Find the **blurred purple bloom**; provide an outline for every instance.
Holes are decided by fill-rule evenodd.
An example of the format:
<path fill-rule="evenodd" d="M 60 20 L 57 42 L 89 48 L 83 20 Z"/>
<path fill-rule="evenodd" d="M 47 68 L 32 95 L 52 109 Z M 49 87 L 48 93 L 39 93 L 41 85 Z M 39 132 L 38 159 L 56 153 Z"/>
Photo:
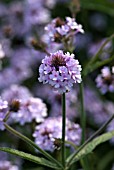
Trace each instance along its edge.
<path fill-rule="evenodd" d="M 32 73 L 30 68 L 24 63 L 22 63 L 22 65 L 19 63 L 15 63 L 15 65 L 12 65 L 9 67 L 4 68 L 0 73 L 0 83 L 1 81 L 0 86 L 0 88 L 8 87 L 10 85 L 15 83 L 19 83 L 25 80 L 30 77 L 31 77 Z"/>
<path fill-rule="evenodd" d="M 1 43 L 0 45 L 0 60 L 5 57 L 5 53 L 4 53 Z"/>
<path fill-rule="evenodd" d="M 114 92 L 114 75 L 113 68 L 114 68 L 113 66 L 111 71 L 110 68 L 105 66 L 101 71 L 101 74 L 98 75 L 96 79 L 97 86 L 100 90 L 102 94 L 104 94 L 109 91 L 110 92 Z"/>
<path fill-rule="evenodd" d="M 1 18 L 7 15 L 8 14 L 8 10 L 6 5 L 4 3 L 0 2 L 0 16 Z"/>
<path fill-rule="evenodd" d="M 45 150 L 51 151 L 52 152 L 54 151 L 54 147 L 57 147 L 53 145 L 55 144 L 54 143 L 55 139 L 61 139 L 62 135 L 62 118 L 60 117 L 56 118 L 52 117 L 54 118 L 48 118 L 41 124 L 37 126 L 36 125 L 36 129 L 34 133 L 33 132 L 33 136 L 35 139 L 35 143 L 40 147 Z M 81 129 L 79 125 L 72 122 L 67 119 L 66 120 L 66 134 L 65 138 L 66 140 L 74 142 L 77 146 L 78 145 L 80 144 L 81 136 Z"/>
<path fill-rule="evenodd" d="M 111 113 L 112 114 L 113 114 L 114 106 L 114 104 L 113 103 L 106 100 L 107 101 L 102 101 L 93 89 L 89 88 L 85 88 L 84 94 L 85 108 L 88 115 L 88 119 L 90 119 L 90 121 L 94 121 L 97 125 L 101 125 L 102 124 L 106 121 L 107 121 Z"/>
<path fill-rule="evenodd" d="M 47 116 L 47 110 L 46 106 L 41 99 L 37 98 L 30 97 L 30 98 L 25 101 L 22 102 L 21 100 L 20 106 L 20 110 L 19 108 L 18 112 L 14 113 L 16 112 L 11 113 L 11 117 L 15 122 L 19 122 L 22 125 L 26 124 L 24 123 L 29 123 L 33 121 L 34 120 L 38 123 L 43 122 L 45 117 Z"/>
<path fill-rule="evenodd" d="M 10 103 L 14 100 L 19 100 L 24 102 L 25 101 L 31 97 L 32 97 L 32 95 L 27 87 L 14 84 L 12 85 L 8 88 L 3 90 L 1 94 L 1 95 L 3 99 L 8 101 L 8 103 L 12 104 Z"/>
<path fill-rule="evenodd" d="M 93 14 L 90 16 L 90 25 L 95 29 L 98 31 L 103 31 L 107 28 L 108 24 L 107 19 L 108 19 L 106 15 L 101 14 L 97 13 Z"/>
<path fill-rule="evenodd" d="M 113 165 L 111 170 L 114 170 L 114 163 Z"/>
<path fill-rule="evenodd" d="M 65 55 L 63 52 L 64 51 L 58 51 L 55 53 L 51 53 L 50 56 L 46 56 L 42 61 L 42 63 L 39 68 L 40 77 L 38 79 L 39 81 L 44 83 L 44 84 L 48 83 L 54 87 L 54 89 L 60 93 L 64 93 L 65 92 L 70 91 L 70 90 L 73 85 L 73 83 L 80 83 L 81 81 L 81 64 L 80 66 L 78 60 L 75 60 L 74 58 L 74 54 L 70 54 L 68 51 Z"/>
<path fill-rule="evenodd" d="M 12 165 L 10 161 L 3 160 L 5 161 L 0 161 L 0 170 L 19 170 L 18 166 L 14 165 Z"/>
<path fill-rule="evenodd" d="M 38 25 L 43 24 L 44 24 L 48 22 L 49 22 L 50 18 L 50 14 L 48 10 L 49 9 L 44 8 L 40 2 L 38 1 L 40 0 L 35 0 L 29 1 L 31 0 L 26 0 L 25 3 L 24 17 L 25 25 L 29 28 L 30 28 L 35 25 L 40 24 Z"/>
<path fill-rule="evenodd" d="M 3 101 L 0 97 L 0 130 L 4 130 L 5 128 L 3 124 L 3 121 L 5 117 L 8 110 L 8 102 L 7 101 Z"/>
<path fill-rule="evenodd" d="M 91 58 L 92 55 L 95 55 L 104 43 L 106 41 L 105 37 L 104 39 L 94 43 L 91 43 L 88 48 L 88 54 Z M 111 51 L 112 53 L 113 47 L 112 41 L 109 41 L 104 47 L 101 54 L 100 53 L 100 58 L 103 60 L 109 58 L 110 56 Z"/>
<path fill-rule="evenodd" d="M 46 101 L 46 103 L 50 106 L 49 115 L 52 117 L 61 116 L 62 112 L 61 114 L 61 95 L 54 91 L 53 93 L 51 87 L 51 86 L 47 84 L 44 86 L 37 86 L 34 88 L 34 92 L 35 94 L 36 95 Z M 79 116 L 79 109 L 78 94 L 78 90 L 77 92 L 78 87 L 77 86 L 73 88 L 72 88 L 70 92 L 71 93 L 66 93 L 66 107 L 67 113 L 66 113 L 68 118 L 71 120 L 73 120 Z"/>

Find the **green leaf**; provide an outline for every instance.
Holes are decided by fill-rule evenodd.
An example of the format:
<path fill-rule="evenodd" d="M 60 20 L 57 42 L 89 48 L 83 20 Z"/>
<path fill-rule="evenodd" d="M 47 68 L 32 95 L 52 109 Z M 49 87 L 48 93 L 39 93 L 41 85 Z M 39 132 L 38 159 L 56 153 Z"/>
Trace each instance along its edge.
<path fill-rule="evenodd" d="M 106 133 L 94 139 L 86 145 L 85 146 L 81 151 L 80 149 L 80 153 L 79 151 L 75 156 L 74 158 L 74 154 L 70 155 L 67 159 L 67 163 L 69 166 L 75 162 L 81 159 L 86 155 L 92 152 L 96 147 L 97 146 L 102 143 L 105 142 L 110 139 L 114 136 L 114 131 L 113 131 Z M 73 160 L 72 158 L 73 156 Z"/>
<path fill-rule="evenodd" d="M 84 73 L 83 71 L 84 74 L 83 75 L 85 76 L 92 72 L 100 67 L 112 62 L 113 60 L 114 62 L 114 55 L 110 57 L 110 58 L 103 61 L 97 61 L 95 64 L 91 65 L 90 66 Z"/>
<path fill-rule="evenodd" d="M 84 68 L 82 72 L 82 75 L 86 76 L 88 74 L 93 71 L 97 68 L 110 62 L 110 59 L 112 61 L 114 57 L 114 56 L 113 56 L 108 59 L 103 61 L 105 63 L 101 64 L 102 63 L 98 61 L 99 59 L 99 57 L 103 50 L 106 45 L 114 38 L 114 34 L 111 35 L 111 36 L 107 38 L 103 44 L 101 46 L 97 52 L 91 59 Z M 95 63 L 98 62 L 100 63 Z"/>
<path fill-rule="evenodd" d="M 49 167 L 55 169 L 62 169 L 59 167 L 55 164 L 54 164 L 47 160 L 43 158 L 37 157 L 33 155 L 20 151 L 13 149 L 5 147 L 0 147 L 0 150 L 6 152 L 20 157 L 24 159 L 28 160 L 37 164 L 38 164 Z"/>
<path fill-rule="evenodd" d="M 107 14 L 111 16 L 114 16 L 114 2 L 109 1 L 111 2 L 108 1 L 108 0 L 81 0 L 81 7 L 88 10 L 95 10 L 106 13 Z"/>
<path fill-rule="evenodd" d="M 18 137 L 29 144 L 30 145 L 35 148 L 39 151 L 46 157 L 54 163 L 60 167 L 63 168 L 60 162 L 59 162 L 55 159 L 49 154 L 43 150 L 32 141 L 28 138 L 14 129 L 8 125 L 9 124 L 4 123 L 5 128 L 14 135 Z"/>

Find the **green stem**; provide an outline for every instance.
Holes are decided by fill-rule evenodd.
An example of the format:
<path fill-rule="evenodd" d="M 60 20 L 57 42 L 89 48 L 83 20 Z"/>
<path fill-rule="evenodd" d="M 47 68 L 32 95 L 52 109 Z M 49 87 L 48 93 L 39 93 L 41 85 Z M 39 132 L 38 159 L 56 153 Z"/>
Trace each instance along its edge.
<path fill-rule="evenodd" d="M 84 142 L 76 152 L 74 152 L 74 153 L 71 157 L 68 162 L 68 165 L 71 165 L 73 161 L 73 160 L 78 153 L 85 147 L 88 143 L 102 132 L 107 126 L 114 118 L 114 114 L 106 121 L 107 122 L 103 124 L 97 131 Z"/>
<path fill-rule="evenodd" d="M 66 104 L 65 93 L 63 93 L 62 98 L 62 164 L 65 169 L 65 161 L 66 157 L 65 148 L 65 131 L 66 127 L 65 129 L 66 125 Z"/>
<path fill-rule="evenodd" d="M 103 61 L 97 62 L 93 65 L 92 64 L 89 68 L 88 66 L 88 70 L 87 68 L 86 71 L 82 72 L 82 75 L 85 76 L 86 76 L 90 73 L 94 71 L 94 70 L 99 68 L 100 67 L 112 62 L 113 60 L 114 62 L 114 54 L 113 56 L 108 59 L 107 59 Z"/>
<path fill-rule="evenodd" d="M 6 123 L 4 121 L 4 125 L 7 130 L 14 135 L 18 137 L 29 144 L 30 145 L 38 150 L 46 157 L 50 160 L 55 163 L 60 167 L 63 169 L 62 165 L 55 159 L 49 154 L 36 145 L 35 143 L 25 136 L 17 131 L 11 127 Z"/>
<path fill-rule="evenodd" d="M 98 51 L 87 64 L 83 70 L 83 74 L 85 75 L 88 74 L 88 73 L 92 66 L 94 66 L 94 63 L 98 60 L 100 55 L 102 52 L 102 51 L 108 42 L 112 40 L 114 38 L 114 34 L 111 35 L 111 36 L 107 38 L 105 42 L 103 43 Z"/>
<path fill-rule="evenodd" d="M 85 135 L 86 121 L 86 116 L 84 108 L 84 100 L 83 95 L 84 97 L 83 92 L 83 83 L 81 83 L 80 86 L 80 98 L 81 108 L 81 112 L 80 119 L 82 130 L 82 138 L 81 143 L 83 144 L 85 140 Z"/>

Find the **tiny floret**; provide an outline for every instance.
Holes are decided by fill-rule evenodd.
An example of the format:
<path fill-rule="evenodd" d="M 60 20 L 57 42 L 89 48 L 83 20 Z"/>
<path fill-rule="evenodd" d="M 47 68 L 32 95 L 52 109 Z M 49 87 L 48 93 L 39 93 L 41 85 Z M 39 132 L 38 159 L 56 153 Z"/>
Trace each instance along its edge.
<path fill-rule="evenodd" d="M 63 38 L 65 39 L 66 37 L 67 39 L 73 35 L 78 33 L 81 32 L 79 33 L 84 33 L 84 31 L 81 24 L 78 24 L 75 20 L 75 18 L 66 17 L 65 20 L 62 20 L 62 19 L 58 17 L 56 18 L 55 19 L 51 21 L 51 23 L 46 26 L 45 29 L 49 36 L 51 41 L 58 42 L 56 43 L 61 43 Z"/>
<path fill-rule="evenodd" d="M 33 134 L 33 136 L 35 139 L 35 143 L 40 147 L 45 150 L 53 152 L 55 149 L 59 149 L 61 147 L 61 143 L 60 141 L 59 143 L 59 138 L 61 142 L 62 133 L 62 117 L 52 117 L 45 119 L 44 122 L 36 126 L 35 130 Z M 66 118 L 66 131 L 65 140 L 70 141 L 77 145 L 79 145 L 81 140 L 81 129 L 79 125 L 75 123 L 70 121 L 70 120 Z"/>
<path fill-rule="evenodd" d="M 4 124 L 3 122 L 5 117 L 8 110 L 8 102 L 1 99 L 1 96 L 0 99 L 0 130 L 4 130 L 5 129 Z"/>
<path fill-rule="evenodd" d="M 40 77 L 37 79 L 41 82 L 43 82 L 43 84 L 49 83 L 53 88 L 61 94 L 66 92 L 70 91 L 70 90 L 73 85 L 73 83 L 81 83 L 82 79 L 81 78 L 81 71 L 82 69 L 80 64 L 79 66 L 79 61 L 74 59 L 74 54 L 71 54 L 68 52 L 64 54 L 63 51 L 60 50 L 54 53 L 51 53 L 50 56 L 46 56 L 42 61 L 42 63 L 39 68 L 39 73 Z"/>

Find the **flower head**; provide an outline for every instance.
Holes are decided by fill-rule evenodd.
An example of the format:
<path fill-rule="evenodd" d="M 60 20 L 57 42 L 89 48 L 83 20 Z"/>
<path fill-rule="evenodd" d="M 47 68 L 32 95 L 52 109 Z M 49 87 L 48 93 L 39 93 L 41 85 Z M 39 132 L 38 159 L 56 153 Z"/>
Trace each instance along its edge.
<path fill-rule="evenodd" d="M 74 58 L 74 54 L 70 54 L 68 51 L 65 55 L 63 52 L 64 51 L 58 51 L 55 53 L 51 53 L 49 57 L 47 55 L 42 61 L 42 63 L 39 68 L 40 77 L 38 78 L 40 82 L 47 83 L 48 83 L 53 86 L 55 90 L 56 90 L 61 94 L 70 90 L 70 89 L 73 85 L 73 83 L 80 83 L 81 81 L 81 64 L 80 66 L 78 60 L 75 60 Z"/>
<path fill-rule="evenodd" d="M 68 37 L 78 33 L 79 32 L 84 33 L 84 30 L 82 29 L 82 25 L 78 24 L 77 23 L 75 20 L 75 18 L 66 17 L 66 20 L 65 21 L 58 17 L 53 20 L 52 21 L 52 22 L 45 27 L 45 29 L 48 33 L 51 40 L 52 41 L 59 42 L 57 43 L 61 42 L 62 38 L 66 38 L 64 37 L 68 38 Z"/>
<path fill-rule="evenodd" d="M 20 103 L 20 107 L 18 111 L 15 114 L 14 110 L 11 115 L 11 117 L 13 120 L 14 121 L 18 122 L 22 125 L 26 124 L 24 123 L 29 123 L 33 121 L 34 120 L 38 123 L 43 122 L 45 117 L 47 116 L 47 110 L 46 106 L 40 98 L 38 98 L 30 97 L 30 98 L 25 101 L 24 101 Z"/>
<path fill-rule="evenodd" d="M 101 74 L 98 75 L 96 79 L 97 87 L 101 89 L 100 90 L 104 95 L 107 91 L 114 92 L 114 65 L 111 70 L 110 68 L 105 66 L 101 71 Z"/>
<path fill-rule="evenodd" d="M 62 117 L 55 117 L 51 118 L 48 118 L 42 123 L 36 126 L 35 132 L 34 132 L 33 136 L 35 139 L 35 143 L 40 147 L 45 150 L 51 151 L 55 151 L 53 150 L 58 147 L 58 143 L 56 139 L 61 139 L 62 135 Z M 72 122 L 67 119 L 66 120 L 66 134 L 65 138 L 66 140 L 74 142 L 77 146 L 78 145 L 80 144 L 81 136 L 81 129 L 79 125 Z"/>

